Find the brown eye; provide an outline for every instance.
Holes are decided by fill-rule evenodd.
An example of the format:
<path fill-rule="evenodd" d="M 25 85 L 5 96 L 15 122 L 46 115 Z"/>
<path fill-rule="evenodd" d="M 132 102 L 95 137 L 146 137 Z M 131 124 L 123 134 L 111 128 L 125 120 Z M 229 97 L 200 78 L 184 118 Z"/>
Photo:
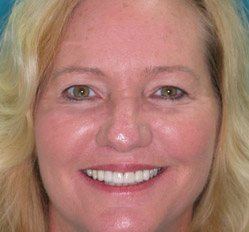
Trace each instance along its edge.
<path fill-rule="evenodd" d="M 171 100 L 178 100 L 184 96 L 185 94 L 186 96 L 186 92 L 182 90 L 179 88 L 172 86 L 164 86 L 162 87 L 155 92 L 155 94 L 157 97 L 161 97 L 162 99 Z"/>
<path fill-rule="evenodd" d="M 74 85 L 76 86 L 72 86 L 65 90 L 63 94 L 65 97 L 71 100 L 76 100 L 80 101 L 81 100 L 85 100 L 91 97 L 94 97 L 95 95 L 94 91 L 88 86 L 84 85 Z"/>

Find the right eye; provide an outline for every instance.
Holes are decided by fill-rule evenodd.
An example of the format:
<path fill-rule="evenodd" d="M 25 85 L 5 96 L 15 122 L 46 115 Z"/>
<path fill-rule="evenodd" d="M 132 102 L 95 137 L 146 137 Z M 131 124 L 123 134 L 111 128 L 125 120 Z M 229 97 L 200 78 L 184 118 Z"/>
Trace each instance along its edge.
<path fill-rule="evenodd" d="M 63 97 L 69 99 L 67 100 L 79 101 L 86 100 L 90 100 L 88 99 L 96 96 L 95 92 L 88 86 L 86 85 L 74 85 L 76 86 L 72 86 L 63 91 Z"/>

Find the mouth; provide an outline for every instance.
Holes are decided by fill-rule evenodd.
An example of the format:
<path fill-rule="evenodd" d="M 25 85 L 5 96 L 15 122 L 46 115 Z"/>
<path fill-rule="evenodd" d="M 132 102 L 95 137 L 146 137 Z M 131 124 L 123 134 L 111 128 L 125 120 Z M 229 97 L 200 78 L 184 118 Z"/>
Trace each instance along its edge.
<path fill-rule="evenodd" d="M 116 186 L 125 186 L 134 185 L 149 181 L 150 179 L 154 178 L 162 172 L 162 168 L 153 168 L 155 169 L 150 169 L 138 170 L 134 172 L 115 172 L 108 170 L 101 170 L 87 169 L 83 171 L 83 173 L 92 179 L 97 181 L 102 182 L 107 185 Z"/>
<path fill-rule="evenodd" d="M 103 166 L 91 167 L 80 171 L 88 182 L 93 186 L 98 187 L 104 190 L 111 191 L 134 191 L 143 189 L 149 187 L 154 184 L 155 181 L 160 178 L 161 175 L 166 171 L 167 167 L 159 167 L 144 165 L 113 165 L 107 165 Z"/>

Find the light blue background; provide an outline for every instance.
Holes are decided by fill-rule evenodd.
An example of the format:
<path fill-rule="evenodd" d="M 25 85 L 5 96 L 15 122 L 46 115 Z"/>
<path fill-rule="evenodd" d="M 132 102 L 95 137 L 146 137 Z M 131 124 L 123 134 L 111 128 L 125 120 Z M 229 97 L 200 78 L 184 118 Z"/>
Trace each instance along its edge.
<path fill-rule="evenodd" d="M 0 32 L 4 26 L 4 22 L 5 23 L 9 13 L 10 13 L 11 7 L 13 4 L 15 0 L 0 0 Z"/>
<path fill-rule="evenodd" d="M 0 33 L 3 28 L 9 13 L 10 13 L 11 7 L 15 1 L 16 0 L 0 0 Z M 248 13 L 249 11 L 249 0 L 244 0 L 245 3 L 248 9 Z M 36 1 L 40 1 L 38 0 L 33 0 Z M 218 1 L 220 0 L 216 0 Z"/>

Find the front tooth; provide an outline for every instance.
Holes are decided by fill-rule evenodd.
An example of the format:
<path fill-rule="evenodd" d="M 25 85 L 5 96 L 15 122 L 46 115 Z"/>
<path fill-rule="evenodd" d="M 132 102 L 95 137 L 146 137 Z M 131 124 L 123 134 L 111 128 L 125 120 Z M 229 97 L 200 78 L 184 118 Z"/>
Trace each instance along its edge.
<path fill-rule="evenodd" d="M 98 179 L 99 181 L 103 181 L 104 179 L 104 171 L 103 170 L 99 170 L 97 174 L 98 175 Z"/>
<path fill-rule="evenodd" d="M 143 181 L 143 171 L 139 170 L 141 171 L 136 171 L 135 174 L 135 180 L 138 184 L 139 183 Z"/>
<path fill-rule="evenodd" d="M 135 177 L 134 172 L 128 172 L 124 174 L 123 181 L 124 184 L 134 184 L 135 182 Z"/>
<path fill-rule="evenodd" d="M 113 179 L 113 173 L 110 171 L 105 171 L 104 174 L 104 181 L 108 183 L 112 183 Z"/>
<path fill-rule="evenodd" d="M 148 179 L 152 178 L 158 174 L 159 170 L 160 169 L 144 170 L 139 170 L 135 172 L 128 172 L 124 173 L 120 172 L 116 172 L 100 170 L 93 170 L 89 169 L 84 172 L 89 176 L 91 177 L 95 180 L 104 181 L 106 181 L 104 182 L 110 185 L 116 185 L 120 186 L 125 185 L 131 185 L 145 181 L 150 180 Z"/>
<path fill-rule="evenodd" d="M 143 180 L 147 181 L 148 180 L 150 179 L 150 171 L 148 170 L 144 170 L 143 173 Z"/>
<path fill-rule="evenodd" d="M 118 172 L 114 172 L 113 175 L 113 183 L 117 185 L 122 185 L 123 183 L 123 173 Z"/>

